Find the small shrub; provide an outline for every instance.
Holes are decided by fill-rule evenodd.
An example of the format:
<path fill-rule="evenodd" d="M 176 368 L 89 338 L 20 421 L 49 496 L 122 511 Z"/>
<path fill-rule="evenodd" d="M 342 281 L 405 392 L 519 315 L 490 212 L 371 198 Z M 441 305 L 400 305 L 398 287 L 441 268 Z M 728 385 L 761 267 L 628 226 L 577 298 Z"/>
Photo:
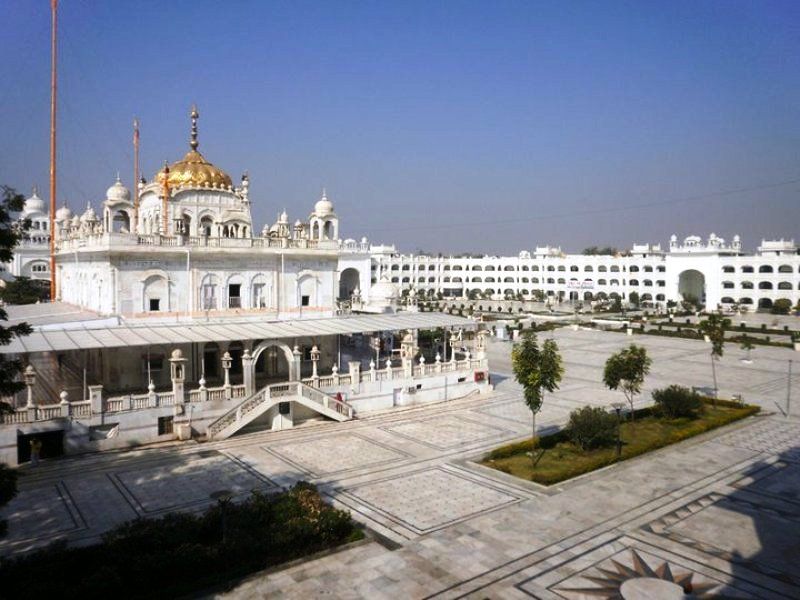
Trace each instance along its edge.
<path fill-rule="evenodd" d="M 695 418 L 704 406 L 700 395 L 688 388 L 677 385 L 671 385 L 667 387 L 653 392 L 652 396 L 658 408 L 662 414 L 668 418 Z"/>
<path fill-rule="evenodd" d="M 571 412 L 568 427 L 570 439 L 575 445 L 584 450 L 606 447 L 614 444 L 616 438 L 617 418 L 613 415 L 598 407 L 591 407 L 587 406 Z"/>

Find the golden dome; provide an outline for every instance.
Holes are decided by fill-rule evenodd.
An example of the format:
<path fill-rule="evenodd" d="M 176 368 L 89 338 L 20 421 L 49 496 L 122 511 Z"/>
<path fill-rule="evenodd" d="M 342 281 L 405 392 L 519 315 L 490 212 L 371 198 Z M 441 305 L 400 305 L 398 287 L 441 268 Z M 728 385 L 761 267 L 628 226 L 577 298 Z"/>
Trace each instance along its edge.
<path fill-rule="evenodd" d="M 156 181 L 163 186 L 166 178 L 170 188 L 174 188 L 186 186 L 197 187 L 232 187 L 232 181 L 229 175 L 206 160 L 197 150 L 199 143 L 197 139 L 197 120 L 199 116 L 196 106 L 192 106 L 190 114 L 192 126 L 191 131 L 190 150 L 183 159 L 168 166 L 158 172 L 155 177 Z"/>
<path fill-rule="evenodd" d="M 232 186 L 232 181 L 229 175 L 209 162 L 196 150 L 192 149 L 181 160 L 169 165 L 168 170 L 162 169 L 156 175 L 155 179 L 159 184 L 164 185 L 165 177 L 168 177 L 168 184 L 170 188 L 174 188 L 186 186 L 201 187 L 227 187 Z"/>

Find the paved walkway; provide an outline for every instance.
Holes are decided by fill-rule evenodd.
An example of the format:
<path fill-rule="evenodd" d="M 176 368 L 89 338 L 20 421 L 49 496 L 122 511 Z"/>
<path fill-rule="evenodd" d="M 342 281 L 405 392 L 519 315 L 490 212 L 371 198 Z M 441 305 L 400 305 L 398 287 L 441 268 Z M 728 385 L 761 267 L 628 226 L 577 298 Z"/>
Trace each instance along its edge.
<path fill-rule="evenodd" d="M 444 404 L 388 413 L 341 424 L 321 424 L 278 433 L 257 433 L 217 443 L 88 456 L 44 464 L 21 479 L 20 494 L 4 511 L 10 519 L 10 534 L 0 545 L 0 552 L 13 552 L 61 537 L 86 542 L 124 519 L 206 507 L 210 492 L 226 488 L 244 496 L 252 488 L 268 489 L 305 479 L 316 483 L 338 505 L 382 535 L 382 539 L 269 575 L 254 577 L 229 593 L 230 597 L 316 597 L 357 598 L 489 597 L 588 598 L 600 587 L 608 598 L 623 591 L 626 596 L 662 597 L 691 581 L 694 591 L 735 597 L 800 598 L 800 580 L 793 565 L 800 549 L 800 418 L 785 416 L 785 363 L 793 354 L 777 349 L 759 349 L 752 364 L 743 365 L 732 348 L 717 369 L 723 391 L 742 393 L 772 413 L 547 490 L 473 464 L 469 459 L 499 444 L 528 435 L 531 417 L 509 377 L 508 345 L 495 344 L 491 359 L 498 391 Z M 606 391 L 599 382 L 604 358 L 632 340 L 621 334 L 562 330 L 555 333 L 566 359 L 567 373 L 560 392 L 548 398 L 537 423 L 542 430 L 564 422 L 571 409 L 587 403 L 606 405 L 621 395 Z M 676 382 L 702 386 L 711 383 L 707 347 L 699 342 L 667 338 L 634 338 L 654 355 L 654 368 L 646 389 Z"/>

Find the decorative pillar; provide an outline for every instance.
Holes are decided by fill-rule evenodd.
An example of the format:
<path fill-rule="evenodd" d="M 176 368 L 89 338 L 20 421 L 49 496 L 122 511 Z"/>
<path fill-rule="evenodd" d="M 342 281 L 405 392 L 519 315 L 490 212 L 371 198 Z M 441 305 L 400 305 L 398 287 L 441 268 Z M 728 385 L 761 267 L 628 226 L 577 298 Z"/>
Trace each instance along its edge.
<path fill-rule="evenodd" d="M 318 372 L 318 365 L 320 358 L 321 354 L 317 346 L 313 344 L 310 354 L 311 359 L 312 363 L 312 377 L 316 383 L 319 377 Z"/>
<path fill-rule="evenodd" d="M 222 366 L 224 373 L 224 382 L 223 386 L 225 390 L 225 395 L 226 399 L 230 399 L 231 395 L 230 388 L 231 388 L 230 381 L 230 369 L 232 365 L 232 358 L 229 352 L 227 350 L 223 355 L 221 361 Z"/>
<path fill-rule="evenodd" d="M 89 398 L 91 405 L 91 414 L 98 414 L 104 412 L 103 397 L 103 385 L 92 385 L 88 387 Z"/>
<path fill-rule="evenodd" d="M 374 360 L 370 360 L 369 366 L 370 368 L 370 381 L 373 382 L 377 381 L 377 377 L 375 367 L 376 369 L 376 364 Z"/>
<path fill-rule="evenodd" d="M 254 372 L 254 360 L 249 349 L 245 348 L 242 357 L 243 378 L 245 389 L 245 396 L 249 396 L 255 393 Z"/>
<path fill-rule="evenodd" d="M 424 376 L 425 374 L 425 359 L 424 355 L 420 355 L 419 362 L 419 368 L 420 376 Z"/>
<path fill-rule="evenodd" d="M 62 390 L 62 391 L 59 395 L 60 399 L 61 417 L 70 417 L 70 405 L 68 399 L 68 393 L 66 390 Z"/>
<path fill-rule="evenodd" d="M 415 346 L 413 336 L 410 330 L 408 331 L 403 338 L 401 342 L 401 354 L 402 364 L 406 377 L 411 377 L 413 374 L 413 358 L 415 354 Z"/>
<path fill-rule="evenodd" d="M 170 372 L 175 405 L 185 404 L 185 372 L 187 359 L 183 357 L 183 353 L 179 348 L 172 351 L 169 361 L 170 363 Z"/>
<path fill-rule="evenodd" d="M 208 391 L 206 387 L 206 382 L 205 378 L 201 376 L 200 380 L 198 381 L 199 385 L 199 396 L 200 402 L 207 402 L 208 398 Z"/>
<path fill-rule="evenodd" d="M 392 365 L 391 358 L 387 358 L 386 361 L 386 379 L 388 380 L 392 380 L 393 376 L 393 370 Z"/>
<path fill-rule="evenodd" d="M 301 362 L 302 354 L 297 344 L 295 344 L 292 354 L 293 354 L 293 365 L 291 370 L 290 368 L 290 380 L 295 381 L 301 381 Z"/>
<path fill-rule="evenodd" d="M 349 371 L 351 379 L 351 387 L 356 387 L 360 382 L 360 369 L 361 365 L 360 361 L 349 361 Z"/>
<path fill-rule="evenodd" d="M 157 407 L 157 396 L 155 392 L 155 384 L 151 381 L 148 385 L 148 406 L 152 408 Z"/>
<path fill-rule="evenodd" d="M 488 332 L 482 329 L 477 332 L 476 341 L 476 357 L 478 360 L 482 360 L 486 358 L 486 339 Z"/>
<path fill-rule="evenodd" d="M 334 364 L 332 368 L 332 374 L 333 384 L 334 386 L 338 386 L 340 382 L 339 376 L 338 369 L 337 365 Z"/>
<path fill-rule="evenodd" d="M 33 396 L 33 388 L 36 382 L 36 372 L 32 365 L 29 364 L 24 370 L 23 375 L 24 382 L 27 389 L 27 397 L 26 408 L 30 409 L 35 407 Z"/>

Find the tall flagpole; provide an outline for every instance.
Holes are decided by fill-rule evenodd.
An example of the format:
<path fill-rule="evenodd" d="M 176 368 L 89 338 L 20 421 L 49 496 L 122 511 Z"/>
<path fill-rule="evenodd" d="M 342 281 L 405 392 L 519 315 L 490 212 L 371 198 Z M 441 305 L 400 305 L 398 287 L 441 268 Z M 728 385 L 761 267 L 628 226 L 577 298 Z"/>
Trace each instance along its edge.
<path fill-rule="evenodd" d="M 133 222 L 131 225 L 131 233 L 136 233 L 138 229 L 139 199 L 139 181 L 140 177 L 139 170 L 139 122 L 137 118 L 134 118 L 133 125 L 134 166 L 133 192 L 134 194 L 134 215 Z"/>
<path fill-rule="evenodd" d="M 54 301 L 56 297 L 55 241 L 56 184 L 56 128 L 57 58 L 57 0 L 51 0 L 52 27 L 51 32 L 51 109 L 50 132 L 50 201 L 49 222 L 50 256 L 50 300 Z"/>

